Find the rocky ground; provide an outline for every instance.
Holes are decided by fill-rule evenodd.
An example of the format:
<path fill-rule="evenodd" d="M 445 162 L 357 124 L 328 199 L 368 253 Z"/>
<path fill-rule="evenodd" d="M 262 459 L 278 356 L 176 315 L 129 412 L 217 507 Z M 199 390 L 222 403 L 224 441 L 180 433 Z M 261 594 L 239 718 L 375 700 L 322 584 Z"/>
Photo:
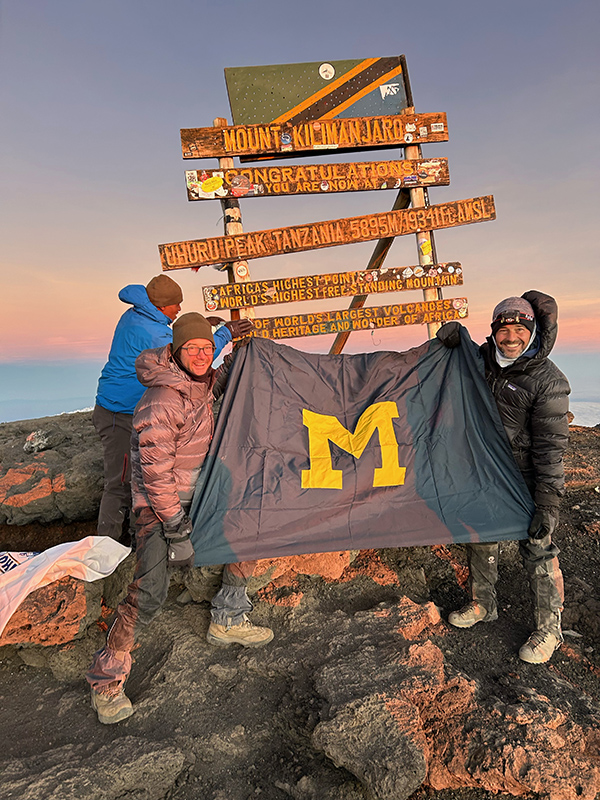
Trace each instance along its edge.
<path fill-rule="evenodd" d="M 74 642 L 50 647 L 10 645 L 0 646 L 0 799 L 45 800 L 287 800 L 482 800 L 518 797 L 594 800 L 600 790 L 600 429 L 573 427 L 567 464 L 569 485 L 557 538 L 565 580 L 564 644 L 547 665 L 533 666 L 519 661 L 517 651 L 530 632 L 529 597 L 515 542 L 502 544 L 499 621 L 460 632 L 444 623 L 448 612 L 464 602 L 465 560 L 463 546 L 366 551 L 337 559 L 337 568 L 310 575 L 291 567 L 256 589 L 253 621 L 274 628 L 275 640 L 263 649 L 213 648 L 204 641 L 210 612 L 202 588 L 210 576 L 177 574 L 164 613 L 142 634 L 127 689 L 136 714 L 114 727 L 98 724 L 82 676 L 93 652 L 103 643 L 105 621 L 95 622 Z M 92 522 L 0 525 L 0 549 L 38 549 L 93 533 Z M 125 562 L 115 582 L 124 585 L 130 566 Z M 179 598 L 186 582 L 188 598 Z"/>

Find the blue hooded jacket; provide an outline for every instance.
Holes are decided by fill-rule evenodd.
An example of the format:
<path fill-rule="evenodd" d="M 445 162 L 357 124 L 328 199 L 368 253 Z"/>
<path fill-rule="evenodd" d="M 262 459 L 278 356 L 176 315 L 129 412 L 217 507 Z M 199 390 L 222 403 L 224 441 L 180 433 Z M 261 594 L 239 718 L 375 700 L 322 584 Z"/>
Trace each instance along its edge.
<path fill-rule="evenodd" d="M 146 387 L 141 384 L 136 377 L 135 362 L 142 350 L 164 346 L 172 342 L 171 319 L 150 302 L 144 285 L 128 285 L 119 292 L 119 298 L 122 302 L 133 305 L 121 317 L 115 330 L 108 359 L 99 379 L 96 404 L 110 411 L 128 414 L 132 414 Z M 223 326 L 214 333 L 215 348 L 215 358 L 232 337 L 228 329 Z"/>

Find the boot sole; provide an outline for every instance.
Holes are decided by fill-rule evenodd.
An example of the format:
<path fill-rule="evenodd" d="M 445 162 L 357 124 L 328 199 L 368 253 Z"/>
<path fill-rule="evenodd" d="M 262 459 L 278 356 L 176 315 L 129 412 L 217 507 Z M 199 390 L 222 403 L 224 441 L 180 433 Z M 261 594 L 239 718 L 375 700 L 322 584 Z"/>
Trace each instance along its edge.
<path fill-rule="evenodd" d="M 483 618 L 466 624 L 450 621 L 452 620 L 448 619 L 448 623 L 454 627 L 461 629 L 465 629 L 473 627 L 479 623 L 489 623 L 497 620 L 498 618 L 497 614 L 495 615 L 487 615 Z"/>
<path fill-rule="evenodd" d="M 250 642 L 247 640 L 230 638 L 226 640 L 221 639 L 211 634 L 207 634 L 207 642 L 216 646 L 227 646 L 231 644 L 239 644 L 245 647 L 260 647 L 267 644 L 273 640 L 274 636 L 272 632 L 269 638 L 256 642 Z"/>

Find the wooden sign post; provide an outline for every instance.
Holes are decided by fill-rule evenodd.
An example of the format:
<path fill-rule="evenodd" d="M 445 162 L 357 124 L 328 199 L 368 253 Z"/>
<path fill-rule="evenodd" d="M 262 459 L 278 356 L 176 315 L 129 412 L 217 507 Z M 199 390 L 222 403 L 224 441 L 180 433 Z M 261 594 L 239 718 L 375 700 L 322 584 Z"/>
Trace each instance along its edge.
<path fill-rule="evenodd" d="M 193 128 L 180 131 L 183 159 L 219 158 L 219 169 L 187 169 L 186 184 L 189 201 L 221 200 L 225 223 L 225 235 L 158 245 L 163 271 L 213 265 L 228 272 L 228 285 L 203 287 L 207 312 L 229 310 L 233 319 L 241 315 L 255 318 L 255 308 L 277 304 L 330 298 L 353 297 L 348 310 L 255 319 L 256 335 L 277 339 L 336 333 L 330 353 L 340 353 L 351 331 L 427 323 L 430 338 L 444 321 L 465 318 L 469 312 L 466 298 L 447 299 L 442 297 L 442 287 L 463 285 L 462 267 L 458 262 L 438 263 L 432 231 L 496 219 L 492 195 L 430 205 L 427 187 L 449 185 L 448 161 L 442 158 L 423 158 L 421 144 L 449 140 L 445 113 L 415 113 L 404 56 L 384 58 L 230 69 L 225 72 L 234 125 L 219 117 L 211 128 Z M 383 190 L 399 190 L 392 211 L 243 233 L 239 198 Z M 365 269 L 351 272 L 251 281 L 247 260 L 368 241 L 378 242 Z M 310 163 L 285 166 L 244 166 L 249 162 L 302 156 L 385 150 L 401 146 L 404 158 L 340 163 Z M 382 265 L 396 236 L 416 235 L 418 265 L 385 269 Z M 417 290 L 423 291 L 423 301 L 365 308 L 369 294 Z M 233 157 L 239 157 L 243 165 L 235 167 Z"/>
<path fill-rule="evenodd" d="M 241 211 L 238 200 L 234 197 L 229 197 L 221 200 L 224 219 L 224 226 L 225 234 L 230 236 L 242 234 L 243 230 L 241 215 Z M 226 267 L 229 284 L 250 281 L 250 274 L 247 260 L 242 259 L 228 263 Z M 242 317 L 255 318 L 254 310 L 250 308 L 241 312 L 237 309 L 231 311 L 231 319 L 235 320 Z M 219 160 L 220 171 L 233 169 L 234 163 L 232 158 L 224 157 Z M 214 127 L 221 128 L 227 126 L 227 120 L 223 118 L 214 119 Z"/>

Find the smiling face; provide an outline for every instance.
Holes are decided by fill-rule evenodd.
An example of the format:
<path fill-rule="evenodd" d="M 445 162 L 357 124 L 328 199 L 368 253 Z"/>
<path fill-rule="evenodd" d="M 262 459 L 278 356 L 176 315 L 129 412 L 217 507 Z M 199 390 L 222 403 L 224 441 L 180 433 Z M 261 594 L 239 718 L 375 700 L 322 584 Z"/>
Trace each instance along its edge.
<path fill-rule="evenodd" d="M 204 375 L 208 370 L 212 363 L 214 354 L 214 345 L 208 339 L 196 338 L 187 341 L 180 349 L 179 356 L 181 363 L 188 372 L 197 377 Z"/>
<path fill-rule="evenodd" d="M 495 339 L 499 350 L 505 358 L 515 358 L 522 355 L 530 341 L 531 333 L 525 326 L 518 324 L 507 324 L 498 329 L 495 335 Z"/>

